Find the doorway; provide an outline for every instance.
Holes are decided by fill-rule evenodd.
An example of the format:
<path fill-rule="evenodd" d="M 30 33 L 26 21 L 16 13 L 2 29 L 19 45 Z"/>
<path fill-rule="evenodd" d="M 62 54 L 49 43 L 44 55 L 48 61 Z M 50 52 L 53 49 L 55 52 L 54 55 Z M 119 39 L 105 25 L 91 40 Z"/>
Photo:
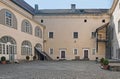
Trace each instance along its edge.
<path fill-rule="evenodd" d="M 84 59 L 89 59 L 88 55 L 89 51 L 88 49 L 83 49 L 84 57 Z"/>
<path fill-rule="evenodd" d="M 61 59 L 65 59 L 66 57 L 66 51 L 64 50 L 60 50 L 60 57 Z"/>

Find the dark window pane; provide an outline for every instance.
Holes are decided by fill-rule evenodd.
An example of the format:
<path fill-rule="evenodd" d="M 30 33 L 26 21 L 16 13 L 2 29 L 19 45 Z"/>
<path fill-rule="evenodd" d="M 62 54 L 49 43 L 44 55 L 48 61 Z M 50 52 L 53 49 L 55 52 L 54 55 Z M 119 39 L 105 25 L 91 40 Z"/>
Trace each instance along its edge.
<path fill-rule="evenodd" d="M 78 38 L 78 32 L 74 32 L 74 38 Z"/>
<path fill-rule="evenodd" d="M 53 32 L 49 32 L 49 38 L 53 38 Z"/>

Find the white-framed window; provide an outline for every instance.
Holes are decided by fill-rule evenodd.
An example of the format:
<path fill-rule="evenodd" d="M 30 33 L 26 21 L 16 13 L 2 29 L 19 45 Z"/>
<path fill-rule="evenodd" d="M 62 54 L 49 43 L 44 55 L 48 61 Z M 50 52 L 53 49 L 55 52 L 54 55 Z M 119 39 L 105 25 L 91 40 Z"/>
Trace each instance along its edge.
<path fill-rule="evenodd" d="M 74 39 L 78 38 L 78 32 L 73 32 L 73 38 L 76 38 Z"/>
<path fill-rule="evenodd" d="M 11 27 L 12 25 L 12 14 L 8 11 L 6 11 L 5 14 L 5 24 Z"/>
<path fill-rule="evenodd" d="M 92 50 L 92 55 L 95 55 L 96 53 L 96 49 L 94 47 Z"/>
<path fill-rule="evenodd" d="M 17 47 L 16 49 L 17 45 L 16 47 L 16 42 L 13 38 L 8 36 L 5 36 L 1 38 L 0 41 L 0 54 L 17 54 Z"/>
<path fill-rule="evenodd" d="M 54 49 L 53 48 L 49 48 L 49 53 L 51 56 L 54 52 Z"/>
<path fill-rule="evenodd" d="M 76 55 L 78 54 L 78 49 L 74 48 L 73 50 L 73 54 Z"/>
<path fill-rule="evenodd" d="M 54 38 L 54 32 L 49 32 L 49 38 Z"/>
<path fill-rule="evenodd" d="M 31 55 L 32 53 L 32 44 L 28 41 L 23 41 L 22 44 L 21 51 L 21 55 Z"/>
<path fill-rule="evenodd" d="M 38 26 L 36 26 L 35 31 L 35 36 L 42 38 L 42 31 L 40 27 Z"/>
<path fill-rule="evenodd" d="M 29 33 L 27 34 L 32 34 L 32 28 L 31 23 L 27 20 L 23 20 L 22 23 L 22 27 L 21 28 L 22 32 Z"/>

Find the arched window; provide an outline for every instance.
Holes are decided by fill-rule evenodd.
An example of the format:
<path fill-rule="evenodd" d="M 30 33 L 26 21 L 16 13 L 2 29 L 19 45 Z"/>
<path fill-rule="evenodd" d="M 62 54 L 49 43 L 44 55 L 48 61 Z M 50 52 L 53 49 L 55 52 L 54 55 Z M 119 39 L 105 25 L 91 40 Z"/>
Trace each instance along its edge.
<path fill-rule="evenodd" d="M 27 55 L 28 56 L 32 54 L 32 46 L 30 42 L 28 41 L 23 41 L 22 43 L 21 50 L 22 48 L 21 53 L 21 55 Z"/>
<path fill-rule="evenodd" d="M 31 23 L 27 20 L 23 20 L 22 23 L 22 29 L 21 27 L 22 32 L 29 33 L 27 34 L 32 34 L 32 28 Z"/>
<path fill-rule="evenodd" d="M 17 50 L 16 46 L 16 42 L 13 38 L 8 36 L 5 36 L 1 38 L 0 41 L 0 54 L 3 54 L 10 55 L 10 60 L 12 58 L 13 61 L 14 59 L 14 55 L 18 52 L 15 50 Z"/>
<path fill-rule="evenodd" d="M 42 38 L 42 31 L 40 27 L 38 26 L 36 26 L 35 31 L 35 36 Z"/>
<path fill-rule="evenodd" d="M 120 31 L 120 19 L 118 22 L 118 34 Z"/>
<path fill-rule="evenodd" d="M 38 43 L 37 43 L 35 47 L 37 49 L 41 51 L 42 51 L 42 45 Z"/>
<path fill-rule="evenodd" d="M 0 19 L 0 24 L 2 24 L 9 27 L 16 29 L 17 29 L 17 21 L 16 16 L 12 13 L 14 12 L 10 12 L 12 11 L 6 9 L 2 9 L 1 11 L 0 9 L 0 17 L 1 21 Z"/>

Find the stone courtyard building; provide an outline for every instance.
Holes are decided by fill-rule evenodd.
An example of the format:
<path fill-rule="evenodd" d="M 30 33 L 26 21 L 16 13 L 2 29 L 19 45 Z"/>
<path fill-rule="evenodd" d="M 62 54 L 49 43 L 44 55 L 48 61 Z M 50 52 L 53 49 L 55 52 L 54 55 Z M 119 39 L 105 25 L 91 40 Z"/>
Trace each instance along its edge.
<path fill-rule="evenodd" d="M 114 13 L 119 10 L 116 10 L 116 6 L 117 4 L 119 8 L 119 1 L 115 0 L 111 9 L 77 9 L 75 4 L 71 4 L 71 9 L 50 9 L 40 10 L 38 9 L 38 5 L 35 5 L 35 8 L 32 8 L 28 3 L 23 0 L 0 0 L 0 52 L 0 57 L 5 56 L 9 61 L 22 60 L 26 59 L 26 56 L 30 56 L 31 60 L 33 59 L 33 56 L 38 56 L 36 57 L 40 60 L 51 60 L 64 59 L 68 60 L 81 59 L 86 59 L 95 60 L 97 56 L 99 59 L 103 57 L 116 59 L 120 59 L 119 48 L 119 44 L 116 37 L 114 40 L 111 40 L 111 37 L 113 29 L 110 28 L 115 24 L 113 19 L 113 15 L 115 20 L 117 16 L 119 13 L 117 12 L 118 14 Z M 117 54 L 115 53 L 116 51 L 117 49 Z"/>

